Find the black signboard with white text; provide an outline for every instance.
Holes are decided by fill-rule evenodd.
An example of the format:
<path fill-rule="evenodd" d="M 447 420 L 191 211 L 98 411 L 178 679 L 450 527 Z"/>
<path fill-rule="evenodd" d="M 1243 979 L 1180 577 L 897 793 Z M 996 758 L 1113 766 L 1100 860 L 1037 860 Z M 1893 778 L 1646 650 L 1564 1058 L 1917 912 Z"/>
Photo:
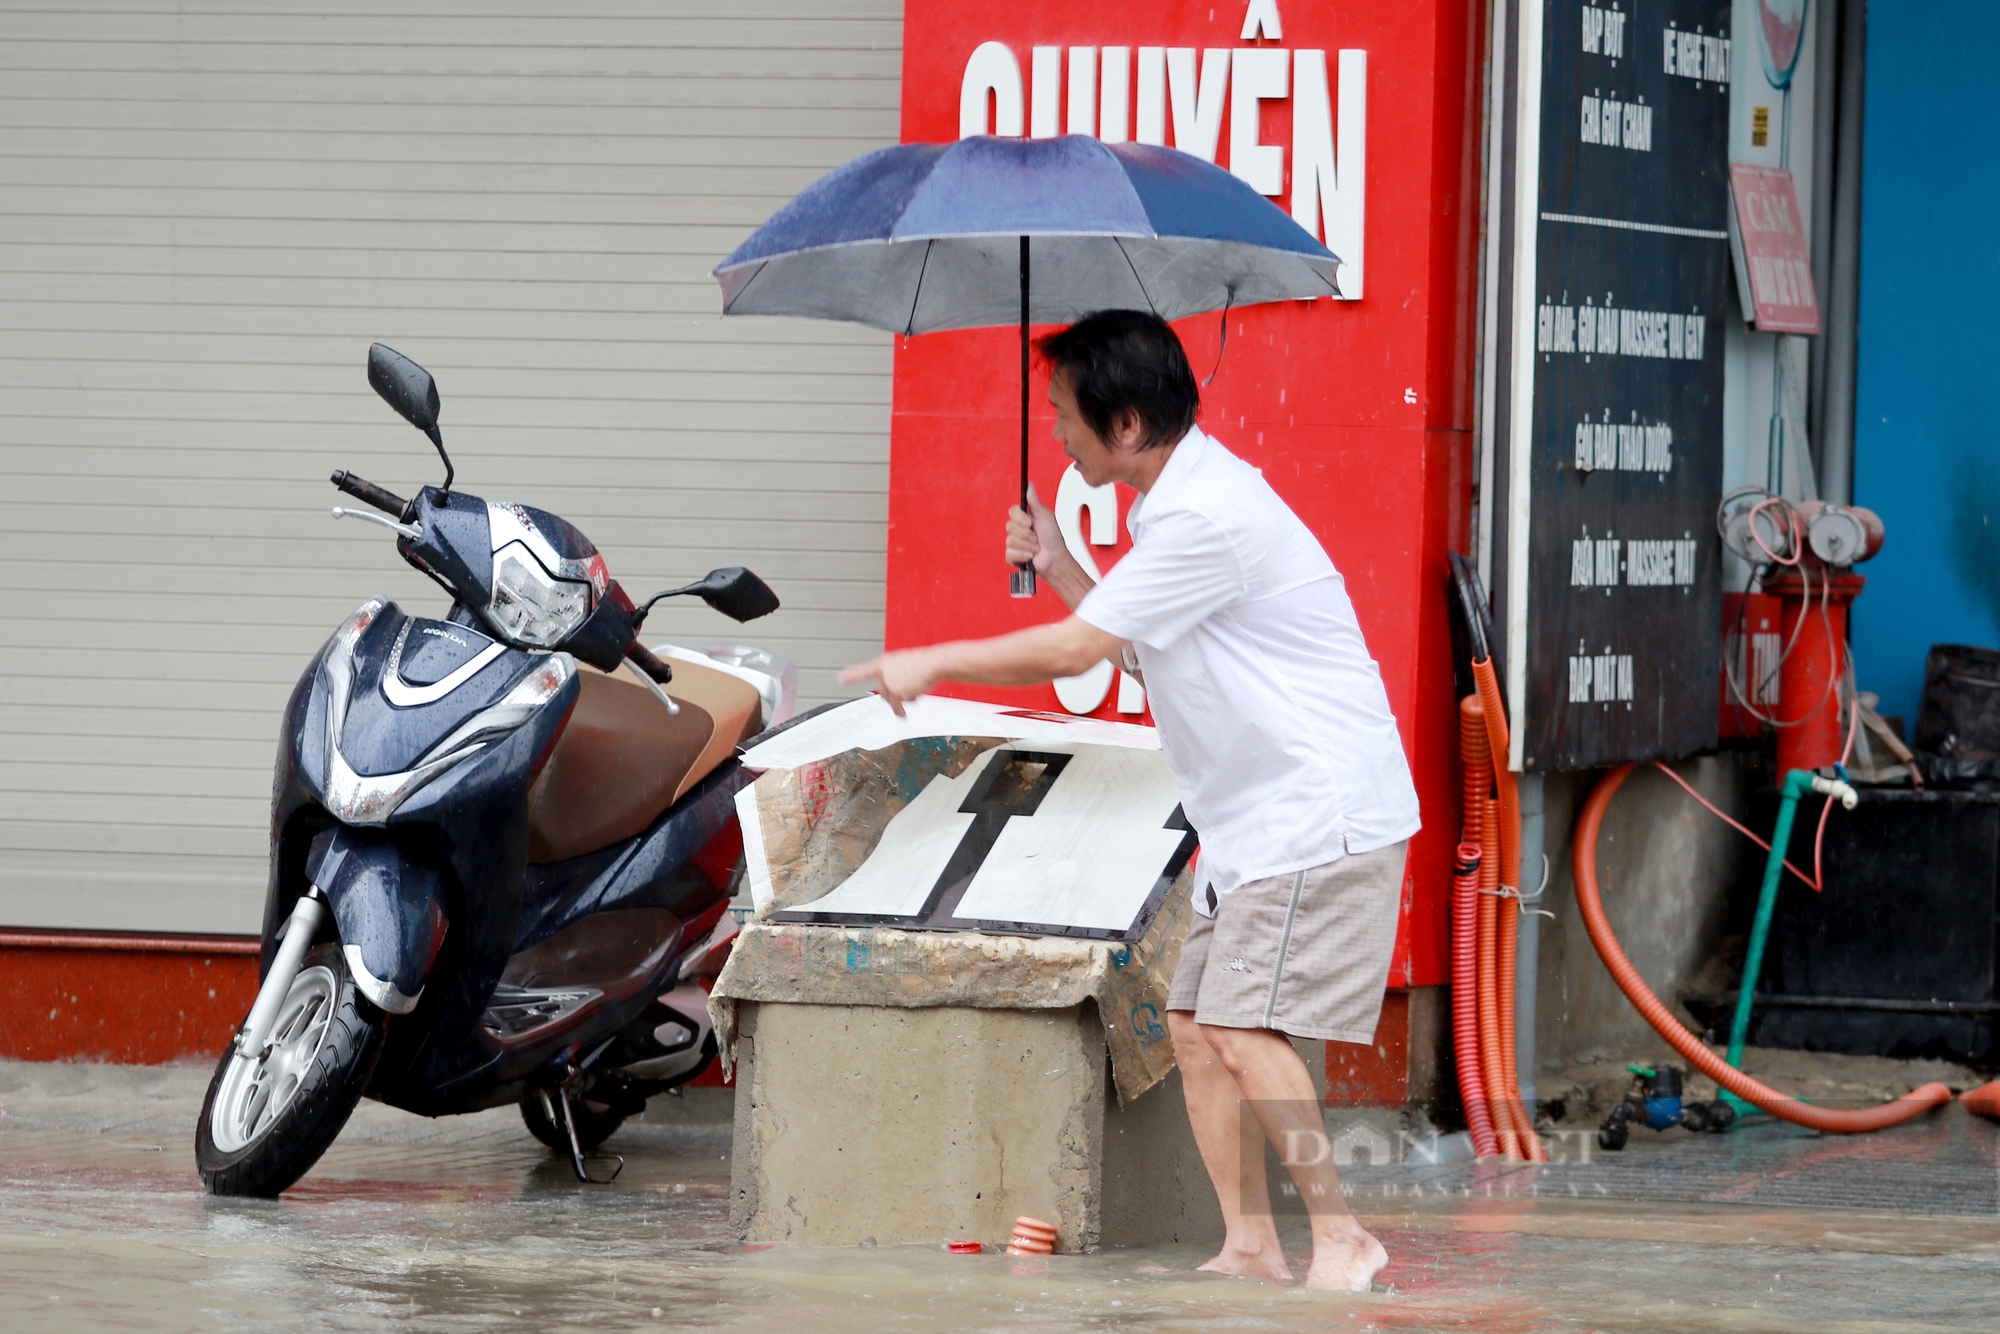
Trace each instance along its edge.
<path fill-rule="evenodd" d="M 1539 214 L 1535 242 L 1532 430 L 1512 448 L 1527 448 L 1526 633 L 1509 666 L 1521 674 L 1522 765 L 1529 770 L 1579 769 L 1621 761 L 1684 756 L 1716 745 L 1720 574 L 1713 515 L 1719 499 L 1723 444 L 1723 320 L 1727 313 L 1729 0 L 1548 0 L 1542 37 Z"/>

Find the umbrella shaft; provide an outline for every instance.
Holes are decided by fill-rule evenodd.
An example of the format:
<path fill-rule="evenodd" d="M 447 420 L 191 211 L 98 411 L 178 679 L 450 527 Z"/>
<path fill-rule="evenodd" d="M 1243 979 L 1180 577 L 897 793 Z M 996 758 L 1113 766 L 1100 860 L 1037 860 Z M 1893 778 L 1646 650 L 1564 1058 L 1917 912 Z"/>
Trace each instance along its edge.
<path fill-rule="evenodd" d="M 1021 307 L 1020 332 L 1021 368 L 1021 504 L 1026 507 L 1029 482 L 1030 338 L 1030 238 L 1023 235 L 1020 239 L 1020 285 Z"/>
<path fill-rule="evenodd" d="M 1020 505 L 1025 512 L 1028 505 L 1029 475 L 1030 356 L 1030 238 L 1024 234 L 1020 239 L 1020 304 L 1021 395 L 1020 474 Z M 1010 594 L 1016 598 L 1033 597 L 1037 591 L 1036 576 L 1032 562 L 1025 562 L 1010 574 Z"/>

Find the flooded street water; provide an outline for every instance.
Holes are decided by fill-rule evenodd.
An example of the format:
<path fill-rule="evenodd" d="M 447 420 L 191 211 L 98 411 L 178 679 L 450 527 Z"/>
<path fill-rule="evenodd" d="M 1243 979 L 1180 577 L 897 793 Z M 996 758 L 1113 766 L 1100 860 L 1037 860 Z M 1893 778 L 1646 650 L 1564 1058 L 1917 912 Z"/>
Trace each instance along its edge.
<path fill-rule="evenodd" d="M 820 1248 L 742 1246 L 728 1232 L 728 1175 L 717 1124 L 640 1124 L 613 1138 L 628 1164 L 613 1187 L 585 1187 L 524 1132 L 511 1109 L 432 1123 L 368 1105 L 314 1172 L 279 1202 L 220 1200 L 201 1194 L 186 1133 L 194 1072 L 163 1072 L 148 1087 L 58 1088 L 0 1069 L 0 1326 L 10 1330 L 607 1330 L 677 1328 L 802 1331 L 1286 1330 L 1679 1331 L 2000 1329 L 2000 1214 L 1994 1210 L 1998 1129 L 1954 1110 L 1895 1136 L 1850 1141 L 1801 1137 L 1779 1127 L 1738 1138 L 1663 1136 L 1614 1159 L 1540 1169 L 1354 1170 L 1353 1204 L 1391 1251 L 1383 1291 L 1344 1297 L 1192 1272 L 1208 1252 L 1196 1247 L 1152 1247 L 1032 1260 L 948 1254 L 938 1247 Z M 1288 1233 L 1303 1258 L 1302 1219 Z M 89 1066 L 60 1077 L 88 1085 Z"/>

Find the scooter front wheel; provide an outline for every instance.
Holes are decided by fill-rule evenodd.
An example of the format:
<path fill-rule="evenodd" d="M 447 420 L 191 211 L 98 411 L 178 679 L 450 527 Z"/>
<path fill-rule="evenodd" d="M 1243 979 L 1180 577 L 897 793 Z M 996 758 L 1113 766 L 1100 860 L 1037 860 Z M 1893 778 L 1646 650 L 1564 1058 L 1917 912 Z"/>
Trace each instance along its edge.
<path fill-rule="evenodd" d="M 217 1065 L 197 1124 L 197 1163 L 205 1186 L 216 1195 L 276 1197 L 314 1166 L 351 1115 L 380 1055 L 385 1016 L 358 993 L 338 944 L 316 946 L 305 956 L 261 1051 L 239 1055 L 233 1044 Z"/>

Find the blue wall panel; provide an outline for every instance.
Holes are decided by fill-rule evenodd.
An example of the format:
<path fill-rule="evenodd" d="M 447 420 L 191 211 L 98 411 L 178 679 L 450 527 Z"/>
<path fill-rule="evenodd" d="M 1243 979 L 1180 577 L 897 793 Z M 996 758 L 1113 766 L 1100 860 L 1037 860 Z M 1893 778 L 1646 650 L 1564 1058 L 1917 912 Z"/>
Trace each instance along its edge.
<path fill-rule="evenodd" d="M 1936 641 L 2000 646 L 2000 64 L 2000 5 L 1988 0 L 1873 0 L 1868 9 L 1860 322 L 1856 422 L 1855 500 L 1880 512 L 1888 532 L 1884 552 L 1861 569 L 1870 582 L 1854 609 L 1854 646 L 1860 687 L 1881 693 L 1884 709 L 1914 723 L 1927 647 Z"/>

